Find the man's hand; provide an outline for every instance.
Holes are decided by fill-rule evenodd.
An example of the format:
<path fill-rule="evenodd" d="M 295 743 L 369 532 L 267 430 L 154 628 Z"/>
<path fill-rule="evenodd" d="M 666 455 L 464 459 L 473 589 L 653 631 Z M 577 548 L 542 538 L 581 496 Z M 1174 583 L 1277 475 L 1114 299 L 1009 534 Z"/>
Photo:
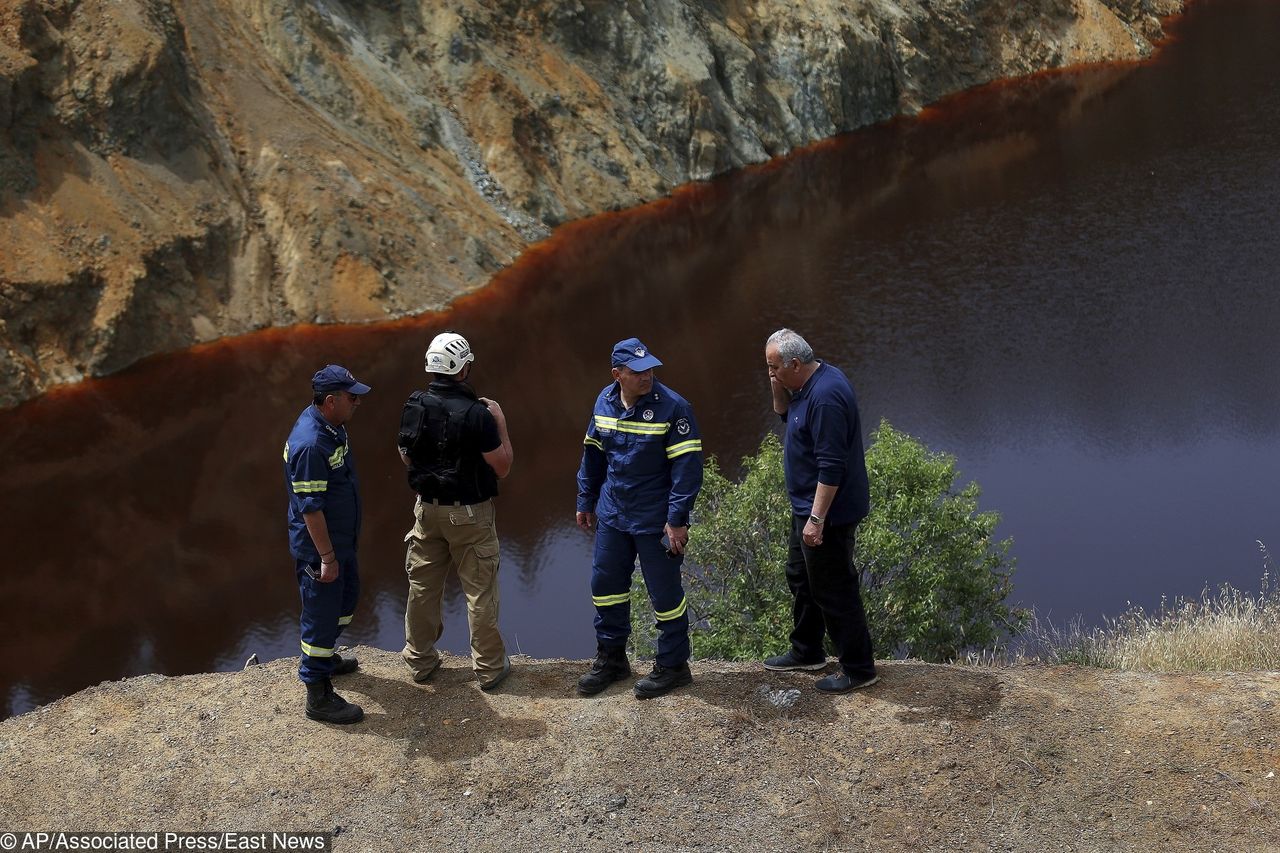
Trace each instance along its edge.
<path fill-rule="evenodd" d="M 318 580 L 322 583 L 330 583 L 336 581 L 339 576 L 340 569 L 338 560 L 334 557 L 333 561 L 327 562 L 321 561 L 321 572 Z"/>
<path fill-rule="evenodd" d="M 791 397 L 790 391 L 778 380 L 776 376 L 770 373 L 769 378 L 773 409 L 778 414 L 785 414 L 788 409 Z"/>
<path fill-rule="evenodd" d="M 582 512 L 580 511 L 576 513 L 576 523 L 584 532 L 591 533 L 596 523 L 596 514 L 593 512 Z"/>
<path fill-rule="evenodd" d="M 822 544 L 823 540 L 823 525 L 815 524 L 812 520 L 808 520 L 802 532 L 802 540 L 804 544 L 810 547 L 816 547 Z"/>
<path fill-rule="evenodd" d="M 501 407 L 496 400 L 484 397 L 478 397 L 479 401 L 485 404 L 497 423 L 501 425 L 505 425 L 505 415 Z"/>
<path fill-rule="evenodd" d="M 689 537 L 688 526 L 674 527 L 667 523 L 664 527 L 664 531 L 667 536 L 670 543 L 670 549 L 673 554 L 683 554 L 685 550 Z"/>

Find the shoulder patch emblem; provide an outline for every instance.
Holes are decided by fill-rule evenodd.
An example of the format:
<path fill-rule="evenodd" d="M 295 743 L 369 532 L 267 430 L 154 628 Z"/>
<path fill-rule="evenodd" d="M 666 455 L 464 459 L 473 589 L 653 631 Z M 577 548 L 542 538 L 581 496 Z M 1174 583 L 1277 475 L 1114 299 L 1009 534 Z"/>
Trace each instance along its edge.
<path fill-rule="evenodd" d="M 643 411 L 641 417 L 646 421 L 652 421 L 654 417 L 654 413 L 651 409 L 647 409 Z"/>
<path fill-rule="evenodd" d="M 676 432 L 680 435 L 686 435 L 690 433 L 691 429 L 689 421 L 685 418 L 680 418 L 675 425 Z"/>

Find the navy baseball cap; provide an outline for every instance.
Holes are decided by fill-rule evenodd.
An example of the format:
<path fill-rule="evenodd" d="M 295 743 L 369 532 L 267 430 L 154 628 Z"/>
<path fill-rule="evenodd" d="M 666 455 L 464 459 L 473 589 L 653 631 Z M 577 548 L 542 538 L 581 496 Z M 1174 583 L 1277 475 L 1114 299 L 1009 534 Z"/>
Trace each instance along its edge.
<path fill-rule="evenodd" d="M 330 364 L 315 373 L 312 379 L 313 392 L 338 390 L 345 391 L 355 395 L 367 394 L 371 388 L 357 380 L 348 369 L 339 365 Z"/>
<path fill-rule="evenodd" d="M 642 372 L 662 365 L 661 361 L 650 353 L 647 347 L 637 338 L 629 338 L 619 342 L 614 346 L 612 354 L 612 367 L 626 367 L 637 372 Z"/>

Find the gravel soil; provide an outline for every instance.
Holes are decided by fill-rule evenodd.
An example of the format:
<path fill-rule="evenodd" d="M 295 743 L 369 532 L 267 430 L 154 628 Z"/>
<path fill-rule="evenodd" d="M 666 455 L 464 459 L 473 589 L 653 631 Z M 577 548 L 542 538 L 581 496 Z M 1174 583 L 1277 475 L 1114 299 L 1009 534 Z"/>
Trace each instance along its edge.
<path fill-rule="evenodd" d="M 428 685 L 414 685 L 397 654 L 359 646 L 360 672 L 334 679 L 339 692 L 365 707 L 364 722 L 342 727 L 306 721 L 295 660 L 284 659 L 234 672 L 177 677 L 147 676 L 103 684 L 0 724 L 0 830 L 326 831 L 338 851 L 509 851 L 1078 850 L 1275 851 L 1280 843 L 1280 672 L 1158 675 L 1062 667 L 975 668 L 906 662 L 884 663 L 881 683 L 855 694 L 831 698 L 813 690 L 814 673 L 774 674 L 750 663 L 694 662 L 694 685 L 655 700 L 637 701 L 626 682 L 588 699 L 572 689 L 586 662 L 515 657 L 512 676 L 494 693 L 480 692 L 467 660 L 450 656 Z"/>

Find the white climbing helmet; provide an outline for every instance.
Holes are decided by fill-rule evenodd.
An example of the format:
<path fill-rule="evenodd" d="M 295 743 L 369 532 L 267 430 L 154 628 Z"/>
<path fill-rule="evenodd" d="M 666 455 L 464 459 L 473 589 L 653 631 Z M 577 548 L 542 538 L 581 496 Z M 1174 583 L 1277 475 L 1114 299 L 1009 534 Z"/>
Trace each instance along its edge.
<path fill-rule="evenodd" d="M 462 336 L 453 332 L 444 332 L 434 337 L 425 354 L 425 372 L 453 376 L 461 372 L 464 366 L 474 361 L 474 356 L 467 340 Z"/>

